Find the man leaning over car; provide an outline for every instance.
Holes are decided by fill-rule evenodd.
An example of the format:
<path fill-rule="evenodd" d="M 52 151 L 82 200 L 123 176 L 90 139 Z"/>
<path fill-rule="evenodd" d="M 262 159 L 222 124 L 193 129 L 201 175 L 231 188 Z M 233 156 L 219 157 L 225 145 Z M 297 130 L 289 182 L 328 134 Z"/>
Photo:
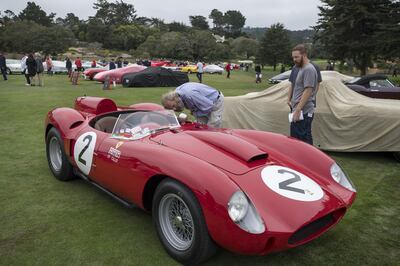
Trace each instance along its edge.
<path fill-rule="evenodd" d="M 211 127 L 220 128 L 222 123 L 222 115 L 224 104 L 224 96 L 221 92 L 204 84 L 192 82 L 188 82 L 176 88 L 176 90 L 167 93 L 162 96 L 162 105 L 167 109 L 171 109 L 180 113 L 185 107 L 190 110 L 195 117 L 197 122 L 202 124 L 206 124 Z"/>

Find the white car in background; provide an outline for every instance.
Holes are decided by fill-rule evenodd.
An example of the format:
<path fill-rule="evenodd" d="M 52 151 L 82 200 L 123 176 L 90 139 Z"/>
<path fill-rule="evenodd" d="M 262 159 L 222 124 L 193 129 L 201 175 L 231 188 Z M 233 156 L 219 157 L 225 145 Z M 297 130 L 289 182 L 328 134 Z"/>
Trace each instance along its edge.
<path fill-rule="evenodd" d="M 211 65 L 206 65 L 203 70 L 205 72 L 203 73 L 218 74 L 222 74 L 224 70 L 224 69 L 217 65 L 213 65 L 213 64 Z"/>
<path fill-rule="evenodd" d="M 15 59 L 6 59 L 7 73 L 8 75 L 13 74 L 20 74 L 22 73 L 21 64 L 21 60 Z"/>

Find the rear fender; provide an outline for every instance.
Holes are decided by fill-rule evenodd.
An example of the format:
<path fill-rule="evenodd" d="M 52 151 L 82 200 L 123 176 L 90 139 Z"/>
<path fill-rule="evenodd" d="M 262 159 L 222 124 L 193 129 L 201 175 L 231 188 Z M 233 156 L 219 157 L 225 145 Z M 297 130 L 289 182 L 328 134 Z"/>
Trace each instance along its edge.
<path fill-rule="evenodd" d="M 87 124 L 86 119 L 82 114 L 75 110 L 70 108 L 58 108 L 49 112 L 46 118 L 45 123 L 45 139 L 49 130 L 54 127 L 58 130 L 64 142 L 64 149 L 68 156 L 70 154 L 70 141 L 75 138 L 76 134 L 81 130 L 83 126 Z"/>

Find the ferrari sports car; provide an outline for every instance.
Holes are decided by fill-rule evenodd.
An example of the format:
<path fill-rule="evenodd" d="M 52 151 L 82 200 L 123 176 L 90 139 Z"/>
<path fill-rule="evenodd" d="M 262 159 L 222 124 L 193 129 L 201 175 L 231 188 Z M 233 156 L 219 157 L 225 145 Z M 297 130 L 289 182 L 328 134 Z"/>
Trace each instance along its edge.
<path fill-rule="evenodd" d="M 216 252 L 218 246 L 236 253 L 262 255 L 295 247 L 313 240 L 337 224 L 343 217 L 355 199 L 356 191 L 350 180 L 334 160 L 310 145 L 279 134 L 250 130 L 214 129 L 176 117 L 174 112 L 163 109 L 160 105 L 143 103 L 119 108 L 111 99 L 91 97 L 78 97 L 73 108 L 55 108 L 48 113 L 45 123 L 45 133 L 46 151 L 49 168 L 57 179 L 64 181 L 79 177 L 94 185 L 127 206 L 140 208 L 152 214 L 157 234 L 165 250 L 176 260 L 185 264 L 196 264 L 206 260 Z"/>
<path fill-rule="evenodd" d="M 103 83 L 107 77 L 119 84 L 122 82 L 122 77 L 124 74 L 131 73 L 135 73 L 147 68 L 144 66 L 139 65 L 135 64 L 132 64 L 134 65 L 129 65 L 125 67 L 101 72 L 95 74 L 93 79 L 99 82 Z"/>
<path fill-rule="evenodd" d="M 382 74 L 372 74 L 361 77 L 357 77 L 345 83 L 347 87 L 359 93 L 372 98 L 395 99 L 400 99 L 400 87 L 397 87 L 391 83 L 388 79 L 386 75 Z"/>
<path fill-rule="evenodd" d="M 85 69 L 83 73 L 85 77 L 85 79 L 93 80 L 94 76 L 98 73 L 103 72 L 109 70 L 105 67 L 100 67 L 102 68 L 98 67 L 100 68 L 91 68 Z"/>

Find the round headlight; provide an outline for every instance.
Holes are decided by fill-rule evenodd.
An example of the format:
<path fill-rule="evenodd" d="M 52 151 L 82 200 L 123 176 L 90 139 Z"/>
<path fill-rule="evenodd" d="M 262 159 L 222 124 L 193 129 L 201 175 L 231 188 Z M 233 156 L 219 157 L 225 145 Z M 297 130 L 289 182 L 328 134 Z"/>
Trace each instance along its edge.
<path fill-rule="evenodd" d="M 332 164 L 332 165 L 330 170 L 332 178 L 338 183 L 344 187 L 351 191 L 356 192 L 356 190 L 354 186 L 350 180 L 345 174 L 341 168 L 336 163 Z"/>
<path fill-rule="evenodd" d="M 245 216 L 247 213 L 249 206 L 249 204 L 246 196 L 243 192 L 239 190 L 234 193 L 231 198 L 228 204 L 228 213 L 231 219 L 236 223 L 240 222 Z"/>

